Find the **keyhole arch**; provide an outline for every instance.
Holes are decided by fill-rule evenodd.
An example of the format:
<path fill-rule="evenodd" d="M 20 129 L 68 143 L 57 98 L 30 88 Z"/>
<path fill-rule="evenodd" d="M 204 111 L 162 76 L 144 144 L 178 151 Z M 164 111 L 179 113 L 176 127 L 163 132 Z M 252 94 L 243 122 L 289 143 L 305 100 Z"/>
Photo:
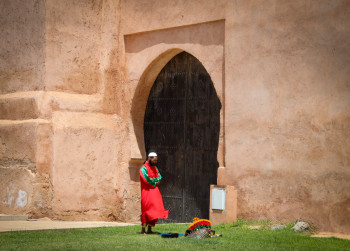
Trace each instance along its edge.
<path fill-rule="evenodd" d="M 217 182 L 217 169 L 219 165 L 217 159 L 217 154 L 219 142 L 221 104 L 210 76 L 200 61 L 192 55 L 186 52 L 181 52 L 170 60 L 159 73 L 153 85 L 148 98 L 144 123 L 144 139 L 146 152 L 155 151 L 159 154 L 158 168 L 164 174 L 163 197 L 165 205 L 170 211 L 169 221 L 182 222 L 190 221 L 195 216 L 205 218 L 209 217 L 209 199 L 210 195 L 209 186 Z"/>

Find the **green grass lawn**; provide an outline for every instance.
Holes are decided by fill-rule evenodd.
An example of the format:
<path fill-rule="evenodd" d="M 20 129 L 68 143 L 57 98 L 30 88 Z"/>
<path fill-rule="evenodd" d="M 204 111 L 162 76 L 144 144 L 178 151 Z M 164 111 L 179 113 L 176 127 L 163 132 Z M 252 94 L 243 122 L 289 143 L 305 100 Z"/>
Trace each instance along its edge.
<path fill-rule="evenodd" d="M 269 224 L 265 222 L 249 222 L 239 221 L 234 224 L 218 225 L 213 227 L 217 234 L 222 234 L 223 237 L 203 239 L 190 239 L 185 237 L 173 238 L 163 238 L 159 235 L 140 235 L 141 226 L 113 227 L 86 229 L 56 230 L 10 232 L 0 233 L 0 250 L 153 250 L 151 251 L 160 250 L 350 250 L 350 241 L 334 238 L 312 238 L 306 233 L 296 233 L 289 229 L 294 225 L 290 223 L 286 229 L 273 231 L 264 226 L 261 230 L 252 230 L 247 227 L 248 224 Z M 187 224 L 160 224 L 153 230 L 159 232 L 171 232 L 184 233 L 187 227 Z"/>

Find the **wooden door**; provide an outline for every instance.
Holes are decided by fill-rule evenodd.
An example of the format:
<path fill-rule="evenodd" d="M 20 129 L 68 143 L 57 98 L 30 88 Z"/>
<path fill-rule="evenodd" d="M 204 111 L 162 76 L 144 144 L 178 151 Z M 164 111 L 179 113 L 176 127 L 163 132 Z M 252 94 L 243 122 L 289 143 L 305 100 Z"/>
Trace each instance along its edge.
<path fill-rule="evenodd" d="M 217 154 L 219 138 L 221 105 L 209 75 L 201 63 L 194 57 L 186 52 L 182 52 L 169 61 L 159 74 L 152 87 L 148 100 L 144 123 L 144 129 L 146 152 L 155 151 L 159 155 L 158 162 L 158 167 L 163 177 L 162 183 L 159 187 L 163 197 L 165 209 L 169 209 L 169 219 L 162 222 L 190 222 L 194 217 L 209 218 L 209 212 L 210 184 L 216 184 L 218 167 Z"/>

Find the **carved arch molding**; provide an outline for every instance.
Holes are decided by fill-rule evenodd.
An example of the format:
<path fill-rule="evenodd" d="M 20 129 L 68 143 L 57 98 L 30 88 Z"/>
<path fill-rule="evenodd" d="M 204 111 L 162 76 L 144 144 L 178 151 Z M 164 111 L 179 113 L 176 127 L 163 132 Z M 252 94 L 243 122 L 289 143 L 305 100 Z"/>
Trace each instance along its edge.
<path fill-rule="evenodd" d="M 199 60 L 207 71 L 211 78 L 218 97 L 222 105 L 220 113 L 220 127 L 218 151 L 217 155 L 219 166 L 225 166 L 224 161 L 224 87 L 225 83 L 224 76 L 224 45 L 225 23 L 224 19 L 216 21 L 166 29 L 150 31 L 134 34 L 128 34 L 124 35 L 125 50 L 127 77 L 127 83 L 133 96 L 130 121 L 130 138 L 131 156 L 130 167 L 137 167 L 142 160 L 146 157 L 143 126 L 148 97 L 153 84 L 163 67 L 176 55 L 184 51 L 188 52 Z"/>

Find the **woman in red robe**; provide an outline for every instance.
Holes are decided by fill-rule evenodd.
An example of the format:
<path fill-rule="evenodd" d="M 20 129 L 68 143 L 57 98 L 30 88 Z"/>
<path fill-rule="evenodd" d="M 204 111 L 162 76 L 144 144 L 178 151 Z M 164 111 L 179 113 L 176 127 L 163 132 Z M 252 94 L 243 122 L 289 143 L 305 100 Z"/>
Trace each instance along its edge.
<path fill-rule="evenodd" d="M 145 230 L 148 225 L 148 229 L 147 233 L 152 233 L 152 227 L 154 227 L 159 217 L 160 218 L 168 219 L 168 210 L 164 209 L 163 201 L 158 186 L 162 177 L 159 171 L 155 165 L 157 162 L 157 153 L 152 152 L 148 155 L 148 159 L 141 168 L 139 172 L 140 173 L 141 191 L 141 210 L 142 214 L 141 218 L 142 226 L 142 230 L 141 234 L 146 234 Z"/>

